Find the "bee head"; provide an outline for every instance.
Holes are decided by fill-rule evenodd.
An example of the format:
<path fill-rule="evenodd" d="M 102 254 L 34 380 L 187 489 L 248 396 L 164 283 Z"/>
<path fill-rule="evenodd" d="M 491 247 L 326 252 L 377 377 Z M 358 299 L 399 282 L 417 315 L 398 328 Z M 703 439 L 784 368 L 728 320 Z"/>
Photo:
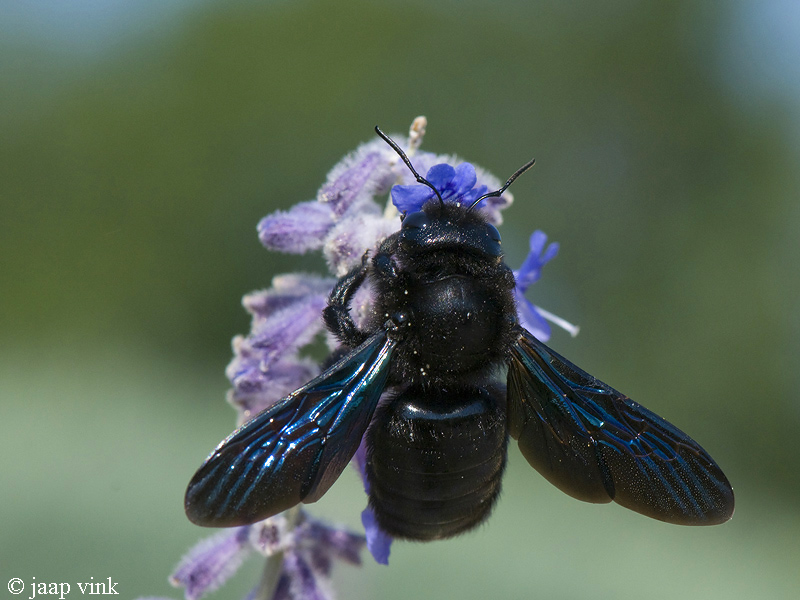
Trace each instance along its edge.
<path fill-rule="evenodd" d="M 451 202 L 443 202 L 435 198 L 427 202 L 421 210 L 408 213 L 403 216 L 401 229 L 398 235 L 403 248 L 412 255 L 416 253 L 451 248 L 495 258 L 503 257 L 500 232 L 479 213 L 463 205 Z"/>

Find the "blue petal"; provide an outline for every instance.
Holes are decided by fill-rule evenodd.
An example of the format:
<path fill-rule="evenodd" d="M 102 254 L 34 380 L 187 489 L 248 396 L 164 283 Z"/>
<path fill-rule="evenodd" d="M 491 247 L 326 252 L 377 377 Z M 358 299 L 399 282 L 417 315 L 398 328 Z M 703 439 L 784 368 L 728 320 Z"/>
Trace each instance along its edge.
<path fill-rule="evenodd" d="M 362 513 L 361 518 L 365 531 L 367 547 L 377 563 L 387 565 L 390 553 L 390 549 L 393 538 L 383 531 L 378 525 L 372 509 L 368 507 Z"/>
<path fill-rule="evenodd" d="M 557 256 L 560 247 L 557 242 L 552 242 L 547 248 L 541 257 L 541 261 L 542 265 L 545 264 Z"/>
<path fill-rule="evenodd" d="M 480 187 L 474 188 L 462 196 L 461 201 L 466 205 L 472 205 L 475 201 L 478 198 L 486 193 L 488 189 L 486 185 L 481 185 Z M 483 208 L 486 204 L 486 199 L 482 199 L 476 206 L 476 208 Z"/>
<path fill-rule="evenodd" d="M 426 175 L 426 179 L 439 190 L 443 198 L 449 197 L 454 194 L 453 180 L 456 175 L 456 170 L 448 164 L 443 163 L 432 166 Z"/>
<path fill-rule="evenodd" d="M 454 190 L 454 194 L 456 198 L 460 198 L 473 189 L 477 181 L 477 177 L 475 169 L 470 163 L 465 162 L 458 165 L 455 170 L 455 176 L 453 177 L 451 185 Z"/>
<path fill-rule="evenodd" d="M 433 190 L 423 184 L 414 184 L 412 185 L 396 185 L 392 187 L 391 192 L 392 202 L 400 213 L 407 213 L 419 211 L 425 202 L 434 196 Z"/>
<path fill-rule="evenodd" d="M 559 247 L 558 243 L 552 243 L 544 250 L 547 239 L 547 235 L 537 229 L 530 237 L 530 251 L 519 270 L 514 272 L 517 285 L 523 292 L 540 278 L 542 267 L 557 255 Z"/>
<path fill-rule="evenodd" d="M 487 187 L 483 185 L 476 189 L 477 175 L 474 167 L 469 163 L 461 163 L 455 168 L 444 162 L 431 167 L 426 174 L 426 178 L 439 192 L 443 200 L 450 199 L 464 203 L 471 203 L 486 192 Z M 431 188 L 423 184 L 417 184 L 408 185 L 395 185 L 391 191 L 392 202 L 400 212 L 406 213 L 420 210 L 424 203 L 435 196 Z"/>
<path fill-rule="evenodd" d="M 540 315 L 536 309 L 523 295 L 520 289 L 516 288 L 514 292 L 520 324 L 537 338 L 541 341 L 545 342 L 549 340 L 551 333 L 551 329 L 548 322 Z"/>
<path fill-rule="evenodd" d="M 365 532 L 367 547 L 374 558 L 379 564 L 388 564 L 388 559 L 390 552 L 390 548 L 393 538 L 379 527 L 374 514 L 371 508 L 367 507 L 362 513 L 361 517 Z M 369 496 L 370 490 L 370 483 L 366 476 L 365 470 L 366 464 L 366 442 L 363 439 L 354 457 L 355 462 L 363 481 L 365 491 Z"/>

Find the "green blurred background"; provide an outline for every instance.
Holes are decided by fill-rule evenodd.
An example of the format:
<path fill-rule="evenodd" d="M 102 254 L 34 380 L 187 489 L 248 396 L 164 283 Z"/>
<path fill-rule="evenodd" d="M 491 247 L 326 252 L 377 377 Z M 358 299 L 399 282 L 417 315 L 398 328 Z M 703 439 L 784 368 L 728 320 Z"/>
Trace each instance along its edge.
<path fill-rule="evenodd" d="M 538 166 L 514 185 L 515 202 L 502 229 L 509 265 L 519 265 L 534 227 L 560 242 L 562 251 L 530 294 L 535 302 L 582 327 L 577 339 L 557 330 L 551 344 L 577 363 L 685 429 L 712 453 L 734 484 L 738 507 L 733 521 L 715 528 L 682 528 L 651 521 L 616 506 L 592 506 L 569 499 L 531 470 L 513 446 L 503 496 L 494 516 L 476 532 L 449 542 L 395 545 L 389 566 L 340 567 L 335 575 L 340 598 L 623 598 L 796 598 L 800 587 L 799 368 L 800 160 L 800 6 L 792 0 L 719 2 L 688 0 L 399 2 L 81 1 L 8 0 L 0 6 L 0 353 L 0 495 L 0 597 L 10 577 L 72 583 L 111 577 L 124 597 L 180 595 L 165 579 L 184 551 L 208 533 L 189 524 L 182 512 L 183 487 L 207 453 L 234 426 L 234 413 L 224 402 L 230 338 L 250 325 L 239 298 L 284 271 L 325 269 L 320 256 L 294 257 L 268 253 L 258 243 L 254 226 L 263 215 L 313 197 L 331 166 L 380 126 L 402 134 L 419 113 L 430 119 L 423 150 L 456 153 L 504 178 L 533 154 Z M 313 513 L 357 527 L 365 499 L 356 474 L 347 472 Z M 259 560 L 253 560 L 214 598 L 242 598 L 258 576 Z"/>

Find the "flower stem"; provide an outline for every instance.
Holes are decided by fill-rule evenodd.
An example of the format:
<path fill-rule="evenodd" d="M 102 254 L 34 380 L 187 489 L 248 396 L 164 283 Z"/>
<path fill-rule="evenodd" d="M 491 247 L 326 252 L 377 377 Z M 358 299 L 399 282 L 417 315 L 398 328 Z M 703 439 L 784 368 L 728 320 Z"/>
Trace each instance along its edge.
<path fill-rule="evenodd" d="M 258 589 L 253 600 L 272 600 L 275 595 L 282 571 L 282 567 L 284 556 L 284 551 L 279 551 L 267 557 L 261 577 Z M 285 512 L 287 523 L 287 531 L 293 530 L 300 520 L 300 506 L 298 505 Z"/>

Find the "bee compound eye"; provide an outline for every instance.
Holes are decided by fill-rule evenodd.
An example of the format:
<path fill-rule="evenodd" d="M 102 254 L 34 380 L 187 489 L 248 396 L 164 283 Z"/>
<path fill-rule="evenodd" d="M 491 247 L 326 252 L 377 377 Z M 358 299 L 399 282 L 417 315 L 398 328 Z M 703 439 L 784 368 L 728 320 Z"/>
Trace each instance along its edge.
<path fill-rule="evenodd" d="M 406 215 L 402 222 L 402 229 L 424 229 L 429 223 L 429 217 L 422 211 L 416 211 Z"/>
<path fill-rule="evenodd" d="M 491 224 L 487 224 L 488 233 L 490 238 L 494 241 L 501 242 L 501 236 L 499 232 L 495 226 Z"/>

